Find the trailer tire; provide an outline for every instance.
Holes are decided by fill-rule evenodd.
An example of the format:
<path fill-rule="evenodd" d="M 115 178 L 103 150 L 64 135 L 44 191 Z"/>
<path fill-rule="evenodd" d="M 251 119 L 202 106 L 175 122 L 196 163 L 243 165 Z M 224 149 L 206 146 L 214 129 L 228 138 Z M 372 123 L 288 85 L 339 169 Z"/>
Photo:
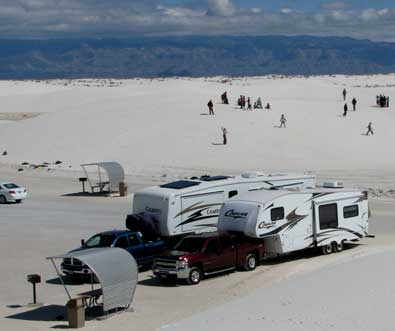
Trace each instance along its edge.
<path fill-rule="evenodd" d="M 199 284 L 202 278 L 202 272 L 200 268 L 196 267 L 192 267 L 190 271 L 187 279 L 187 283 L 190 285 L 195 285 Z"/>
<path fill-rule="evenodd" d="M 333 249 L 335 253 L 337 253 L 343 251 L 344 247 L 344 243 L 343 242 L 337 243 L 339 242 L 334 242 L 333 245 Z"/>
<path fill-rule="evenodd" d="M 251 253 L 246 256 L 244 268 L 246 271 L 250 271 L 254 270 L 257 266 L 258 262 L 257 258 L 255 254 Z"/>
<path fill-rule="evenodd" d="M 328 255 L 332 253 L 333 251 L 333 247 L 331 243 L 330 244 L 324 245 L 322 247 L 322 251 L 324 255 Z"/>

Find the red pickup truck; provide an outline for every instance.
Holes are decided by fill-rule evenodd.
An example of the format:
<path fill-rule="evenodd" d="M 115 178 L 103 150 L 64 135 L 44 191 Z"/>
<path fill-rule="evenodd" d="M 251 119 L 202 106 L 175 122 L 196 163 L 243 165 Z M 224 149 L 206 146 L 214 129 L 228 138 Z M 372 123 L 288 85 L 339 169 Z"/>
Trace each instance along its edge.
<path fill-rule="evenodd" d="M 242 266 L 245 270 L 254 270 L 264 255 L 263 242 L 259 240 L 241 237 L 220 234 L 215 233 L 205 233 L 186 236 L 176 245 L 174 250 L 170 251 L 154 260 L 153 269 L 154 274 L 163 280 L 176 279 L 182 279 L 186 280 L 188 284 L 193 285 L 198 284 L 204 276 L 232 270 Z"/>

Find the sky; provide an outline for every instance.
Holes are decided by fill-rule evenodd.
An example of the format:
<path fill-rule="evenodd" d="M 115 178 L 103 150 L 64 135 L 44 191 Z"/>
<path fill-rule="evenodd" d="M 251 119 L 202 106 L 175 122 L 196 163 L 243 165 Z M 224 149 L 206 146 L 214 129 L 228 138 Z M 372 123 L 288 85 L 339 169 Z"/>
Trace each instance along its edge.
<path fill-rule="evenodd" d="M 343 1 L 301 0 L 127 0 L 0 0 L 0 38 L 50 38 L 73 37 L 128 37 L 137 36 L 228 35 L 298 35 L 343 36 L 380 41 L 395 41 L 395 0 L 348 0 Z"/>

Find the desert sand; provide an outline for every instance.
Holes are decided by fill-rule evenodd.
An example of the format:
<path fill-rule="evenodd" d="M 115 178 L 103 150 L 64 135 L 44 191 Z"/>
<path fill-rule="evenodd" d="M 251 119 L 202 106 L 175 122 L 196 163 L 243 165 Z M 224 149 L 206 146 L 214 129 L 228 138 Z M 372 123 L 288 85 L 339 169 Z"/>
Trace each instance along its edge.
<path fill-rule="evenodd" d="M 0 257 L 3 264 L 0 275 L 0 328 L 6 330 L 42 330 L 67 327 L 63 306 L 67 299 L 52 267 L 45 257 L 61 253 L 78 246 L 81 239 L 103 230 L 123 227 L 125 216 L 132 208 L 132 196 L 116 198 L 67 196 L 82 189 L 77 179 L 81 174 L 80 163 L 114 160 L 124 165 L 131 194 L 143 187 L 182 177 L 202 174 L 239 173 L 244 170 L 258 170 L 266 172 L 293 171 L 311 171 L 317 174 L 319 180 L 342 179 L 348 186 L 369 188 L 372 208 L 371 233 L 376 235 L 376 239 L 365 239 L 359 244 L 339 254 L 324 256 L 310 252 L 302 252 L 264 263 L 252 273 L 238 272 L 205 280 L 198 286 L 163 286 L 147 271 L 139 274 L 139 284 L 133 306 L 134 312 L 114 316 L 104 321 L 88 321 L 86 329 L 104 330 L 134 328 L 141 330 L 229 330 L 238 329 L 303 330 L 307 329 L 392 330 L 391 315 L 394 299 L 393 275 L 395 270 L 392 262 L 395 252 L 395 157 L 391 149 L 395 134 L 392 128 L 395 118 L 395 108 L 381 109 L 374 106 L 377 93 L 395 97 L 395 75 L 361 76 L 283 77 L 131 80 L 105 80 L 0 82 L 0 180 L 11 180 L 28 188 L 30 197 L 22 204 L 0 206 L 0 224 L 1 228 Z M 272 110 L 240 111 L 234 103 L 240 94 L 271 103 Z M 39 273 L 44 278 L 38 289 L 38 299 L 45 304 L 40 308 L 27 307 L 31 297 L 31 287 L 26 281 L 26 274 Z M 346 118 L 341 116 L 344 104 L 341 93 L 344 86 L 348 92 L 347 102 L 351 110 L 351 97 L 358 99 L 357 112 L 350 111 Z M 41 169 L 32 169 L 20 163 L 54 163 L 57 159 L 64 163 Z M 228 145 L 213 145 L 222 141 L 221 125 L 229 130 Z M 231 105 L 219 104 L 220 94 L 227 90 Z M 282 112 L 288 119 L 286 130 L 277 128 Z M 209 117 L 206 103 L 213 99 L 215 115 Z M 364 136 L 368 122 L 373 122 L 374 136 Z M 82 292 L 87 285 L 73 285 L 72 294 Z"/>

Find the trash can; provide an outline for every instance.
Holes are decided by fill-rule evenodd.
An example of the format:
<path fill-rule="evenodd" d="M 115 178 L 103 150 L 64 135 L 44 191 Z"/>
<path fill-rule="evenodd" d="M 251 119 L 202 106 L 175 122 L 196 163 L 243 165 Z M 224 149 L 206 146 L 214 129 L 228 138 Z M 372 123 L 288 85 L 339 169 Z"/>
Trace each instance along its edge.
<path fill-rule="evenodd" d="M 68 301 L 66 305 L 67 309 L 67 313 L 69 324 L 69 328 L 81 328 L 85 326 L 85 309 L 82 298 L 73 298 Z"/>
<path fill-rule="evenodd" d="M 119 184 L 119 188 L 120 196 L 122 197 L 127 196 L 127 192 L 128 188 L 126 183 L 124 182 L 120 182 Z"/>

